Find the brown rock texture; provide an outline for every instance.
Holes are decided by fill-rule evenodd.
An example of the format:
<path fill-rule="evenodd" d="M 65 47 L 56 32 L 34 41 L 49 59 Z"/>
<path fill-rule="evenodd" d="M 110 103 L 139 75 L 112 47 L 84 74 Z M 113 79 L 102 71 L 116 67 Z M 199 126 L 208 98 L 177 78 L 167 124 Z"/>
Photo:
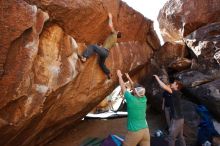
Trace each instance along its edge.
<path fill-rule="evenodd" d="M 188 53 L 185 45 L 176 43 L 166 42 L 165 42 L 163 46 L 161 46 L 158 50 L 156 54 L 155 52 L 155 59 L 160 65 L 169 66 L 170 62 L 171 63 L 178 58 L 183 58 L 188 56 Z"/>
<path fill-rule="evenodd" d="M 168 67 L 175 71 L 178 71 L 179 72 L 190 68 L 192 63 L 192 61 L 190 59 L 186 58 L 177 58 L 177 59 L 170 63 Z"/>
<path fill-rule="evenodd" d="M 200 101 L 200 103 L 206 106 L 213 115 L 218 121 L 220 118 L 220 107 L 219 109 L 220 103 L 220 92 L 219 94 L 220 86 L 220 81 L 219 79 L 205 84 L 200 85 L 195 88 L 189 88 L 188 91 L 190 95 Z"/>
<path fill-rule="evenodd" d="M 183 38 L 188 35 L 195 30 L 200 27 L 210 23 L 219 22 L 220 20 L 220 1 L 218 0 L 169 0 L 161 10 L 159 14 L 158 19 L 162 36 L 165 42 L 168 41 L 172 42 L 179 41 L 183 42 L 182 41 Z"/>
<path fill-rule="evenodd" d="M 216 69 L 214 74 L 214 70 L 210 70 L 210 71 L 209 75 L 208 73 L 205 74 L 198 71 L 189 71 L 184 73 L 180 73 L 177 75 L 178 77 L 185 86 L 184 92 L 187 93 L 188 97 L 195 101 L 196 100 L 201 104 L 207 107 L 214 117 L 218 120 L 220 119 L 220 92 L 219 94 L 220 86 L 220 71 Z"/>
<path fill-rule="evenodd" d="M 191 49 L 197 57 L 197 63 L 198 61 L 200 65 L 201 63 L 201 69 L 205 69 L 210 68 L 208 69 L 215 68 L 219 68 L 220 66 L 220 22 L 216 22 L 218 23 L 212 23 L 205 26 L 201 27 L 193 32 L 189 35 L 184 38 L 185 41 L 188 47 L 191 48 Z"/>
<path fill-rule="evenodd" d="M 10 0 L 6 2 L 2 0 L 0 3 L 1 14 L 0 17 L 0 49 L 0 76 L 2 75 L 4 71 L 3 67 L 5 63 L 9 49 L 8 49 L 13 41 L 17 39 L 23 32 L 33 26 L 34 20 L 36 18 L 37 12 L 37 8 L 36 6 L 32 6 L 21 0 Z"/>
<path fill-rule="evenodd" d="M 160 47 L 159 43 L 152 43 L 159 41 L 153 29 L 153 25 L 151 21 L 147 21 L 141 14 L 133 10 L 128 6 L 124 3 L 119 0 L 110 1 L 110 0 L 101 1 L 99 0 L 89 0 L 85 1 L 77 0 L 65 0 L 64 2 L 59 0 L 46 0 L 42 1 L 34 0 L 24 0 L 32 4 L 36 4 L 39 7 L 48 12 L 52 19 L 56 20 L 59 25 L 63 28 L 65 32 L 74 37 L 78 42 L 82 42 L 88 44 L 96 43 L 98 42 L 102 43 L 109 34 L 111 30 L 107 28 L 108 20 L 108 12 L 111 12 L 113 16 L 113 21 L 115 29 L 120 31 L 122 34 L 121 42 L 133 41 L 137 41 L 146 42 L 151 46 L 156 49 Z M 152 36 L 154 37 L 145 37 L 147 36 Z"/>
<path fill-rule="evenodd" d="M 197 70 L 193 72 L 190 70 L 182 72 L 180 78 L 187 86 L 186 94 L 188 94 L 189 98 L 194 99 L 196 98 L 198 103 L 204 104 L 215 117 L 219 119 L 220 115 L 219 100 L 219 83 L 220 57 L 220 46 L 219 48 L 220 33 L 219 28 L 220 30 L 220 12 L 220 0 L 177 0 L 169 0 L 161 10 L 158 17 L 159 22 L 162 35 L 165 41 L 185 43 L 190 50 L 190 57 L 193 58 L 191 68 Z"/>
<path fill-rule="evenodd" d="M 1 47 L 3 51 L 0 56 L 3 73 L 0 78 L 0 137 L 1 135 L 0 145 L 44 145 L 63 131 L 64 128 L 70 126 L 77 126 L 77 122 L 79 121 L 108 94 L 114 89 L 117 84 L 116 70 L 120 69 L 124 72 L 129 72 L 138 73 L 135 78 L 139 79 L 145 74 L 143 68 L 147 68 L 146 65 L 153 54 L 160 46 L 158 39 L 152 27 L 152 21 L 148 20 L 119 0 L 109 1 L 90 0 L 86 1 L 74 0 L 34 1 L 10 0 L 8 1 L 1 1 L 1 5 L 10 16 L 1 19 L 0 28 L 0 35 L 2 39 Z M 108 25 L 107 11 L 113 12 L 113 22 L 116 29 L 121 31 L 123 36 L 119 43 L 119 47 L 112 48 L 106 63 L 112 73 L 112 80 L 108 83 L 104 74 L 100 69 L 96 55 L 92 56 L 86 63 L 82 64 L 78 59 L 77 52 L 82 52 L 88 44 L 97 43 L 102 43 L 110 32 Z M 79 48 L 74 48 L 73 44 L 74 38 L 78 43 Z M 16 30 L 7 34 L 8 29 L 14 29 Z M 21 23 L 12 23 L 13 20 L 21 21 Z"/>

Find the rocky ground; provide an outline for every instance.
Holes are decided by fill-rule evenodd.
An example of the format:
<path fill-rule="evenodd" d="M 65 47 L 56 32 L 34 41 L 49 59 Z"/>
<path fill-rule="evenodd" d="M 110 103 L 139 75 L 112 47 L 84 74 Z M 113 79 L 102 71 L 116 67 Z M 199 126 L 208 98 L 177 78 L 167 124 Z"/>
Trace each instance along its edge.
<path fill-rule="evenodd" d="M 110 134 L 126 135 L 126 122 L 127 118 L 118 118 L 120 119 L 102 120 L 84 120 L 75 128 L 70 129 L 66 129 L 66 131 L 55 139 L 49 143 L 49 146 L 78 146 L 86 139 L 92 137 L 97 137 L 102 138 L 106 137 Z M 149 125 L 151 134 L 153 134 L 154 131 L 158 129 L 164 129 L 166 126 L 164 119 L 164 117 L 159 114 L 155 113 L 151 112 L 153 111 L 148 110 L 147 116 L 147 120 Z"/>

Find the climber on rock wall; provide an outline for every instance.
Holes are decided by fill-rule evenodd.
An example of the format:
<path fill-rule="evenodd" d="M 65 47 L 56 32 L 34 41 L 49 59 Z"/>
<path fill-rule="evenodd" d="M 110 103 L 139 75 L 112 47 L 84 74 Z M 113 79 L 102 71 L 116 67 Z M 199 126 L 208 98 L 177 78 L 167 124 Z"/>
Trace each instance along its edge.
<path fill-rule="evenodd" d="M 117 45 L 117 39 L 120 38 L 121 38 L 121 32 L 115 30 L 113 25 L 112 18 L 112 14 L 110 13 L 108 14 L 109 20 L 109 26 L 111 30 L 112 33 L 108 36 L 103 45 L 103 46 L 94 45 L 89 45 L 82 54 L 82 56 L 80 56 L 80 58 L 82 62 L 86 62 L 86 61 L 89 57 L 95 53 L 97 53 L 99 56 L 99 64 L 104 73 L 106 74 L 108 79 L 110 79 L 110 70 L 106 67 L 105 62 L 105 61 L 109 54 L 110 49 L 116 45 Z"/>

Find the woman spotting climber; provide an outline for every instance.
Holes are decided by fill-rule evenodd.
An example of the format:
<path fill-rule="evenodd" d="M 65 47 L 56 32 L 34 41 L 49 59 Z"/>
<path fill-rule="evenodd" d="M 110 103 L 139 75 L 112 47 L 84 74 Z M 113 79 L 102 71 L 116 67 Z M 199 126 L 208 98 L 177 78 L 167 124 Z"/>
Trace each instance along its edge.
<path fill-rule="evenodd" d="M 112 18 L 112 14 L 110 13 L 108 14 L 109 20 L 109 26 L 111 30 L 112 33 L 108 36 L 104 43 L 102 47 L 101 47 L 97 45 L 89 45 L 86 49 L 82 54 L 82 56 L 80 56 L 80 58 L 82 62 L 86 62 L 86 61 L 89 57 L 95 53 L 97 53 L 99 56 L 99 64 L 104 73 L 106 74 L 108 79 L 110 79 L 110 70 L 106 67 L 105 62 L 105 61 L 109 54 L 110 49 L 115 46 L 117 42 L 117 38 L 121 38 L 121 32 L 115 30 L 113 26 Z"/>

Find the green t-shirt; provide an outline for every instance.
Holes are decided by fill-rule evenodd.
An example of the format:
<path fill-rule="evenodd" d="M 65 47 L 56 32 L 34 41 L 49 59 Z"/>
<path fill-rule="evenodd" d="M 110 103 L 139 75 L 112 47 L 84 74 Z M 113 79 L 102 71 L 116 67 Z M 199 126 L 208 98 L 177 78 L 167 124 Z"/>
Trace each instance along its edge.
<path fill-rule="evenodd" d="M 148 128 L 148 125 L 146 120 L 146 116 L 147 100 L 146 96 L 141 97 L 137 97 L 133 96 L 130 92 L 126 91 L 124 94 L 125 100 L 126 98 L 127 106 L 128 117 L 127 124 L 127 129 L 130 131 L 137 131 L 146 128 Z"/>
<path fill-rule="evenodd" d="M 109 35 L 105 41 L 103 45 L 103 48 L 109 49 L 116 45 L 117 41 L 117 33 L 112 33 L 114 34 Z"/>

